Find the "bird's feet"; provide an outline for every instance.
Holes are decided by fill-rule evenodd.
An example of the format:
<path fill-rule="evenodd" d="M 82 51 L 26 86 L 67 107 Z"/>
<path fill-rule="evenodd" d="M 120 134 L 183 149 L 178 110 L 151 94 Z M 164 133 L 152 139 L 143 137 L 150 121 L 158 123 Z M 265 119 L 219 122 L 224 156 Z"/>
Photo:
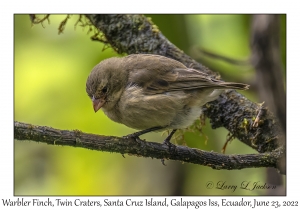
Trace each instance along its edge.
<path fill-rule="evenodd" d="M 166 146 L 171 147 L 173 145 L 170 141 L 170 139 L 166 138 L 163 142 L 163 144 L 168 145 Z"/>
<path fill-rule="evenodd" d="M 172 146 L 175 147 L 177 147 L 170 142 L 170 141 L 173 135 L 176 131 L 176 129 L 173 129 L 171 132 L 166 138 L 163 142 L 164 145 L 168 146 L 169 150 L 171 150 Z M 161 163 L 165 166 L 166 166 L 165 161 L 165 159 L 161 159 Z"/>
<path fill-rule="evenodd" d="M 169 147 L 173 146 L 172 145 L 170 141 L 173 135 L 176 131 L 176 129 L 173 129 L 171 132 L 166 138 L 163 142 L 163 144 L 167 145 Z"/>
<path fill-rule="evenodd" d="M 136 140 L 137 141 L 142 140 L 138 137 L 149 132 L 158 130 L 164 128 L 162 127 L 153 127 L 151 128 L 150 128 L 136 132 L 125 136 L 123 137 L 128 138 L 132 138 Z"/>
<path fill-rule="evenodd" d="M 134 139 L 136 142 L 141 141 L 142 141 L 139 136 L 139 135 L 136 134 L 138 133 L 134 133 L 130 134 L 122 137 L 125 138 L 130 139 Z"/>

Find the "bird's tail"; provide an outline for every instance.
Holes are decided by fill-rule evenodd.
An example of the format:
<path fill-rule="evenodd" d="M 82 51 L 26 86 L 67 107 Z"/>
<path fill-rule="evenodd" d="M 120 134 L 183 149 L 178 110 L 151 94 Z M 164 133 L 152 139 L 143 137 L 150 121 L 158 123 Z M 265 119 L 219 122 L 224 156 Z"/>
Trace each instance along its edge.
<path fill-rule="evenodd" d="M 219 85 L 225 87 L 227 89 L 236 89 L 245 90 L 249 89 L 250 85 L 241 83 L 227 82 L 222 82 L 220 83 L 219 84 Z"/>

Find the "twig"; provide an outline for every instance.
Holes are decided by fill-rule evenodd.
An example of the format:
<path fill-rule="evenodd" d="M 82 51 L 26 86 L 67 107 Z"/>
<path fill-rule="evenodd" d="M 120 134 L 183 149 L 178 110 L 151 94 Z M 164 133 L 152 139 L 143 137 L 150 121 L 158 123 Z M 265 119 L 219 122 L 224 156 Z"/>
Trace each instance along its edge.
<path fill-rule="evenodd" d="M 208 166 L 214 169 L 225 169 L 230 170 L 247 168 L 268 167 L 276 167 L 276 162 L 281 154 L 280 150 L 276 150 L 272 152 L 258 154 L 236 155 L 225 155 L 218 153 L 205 151 L 182 146 L 171 145 L 169 148 L 167 145 L 154 142 L 132 139 L 124 137 L 123 138 L 112 136 L 104 136 L 84 133 L 77 130 L 72 131 L 55 129 L 49 127 L 32 125 L 14 121 L 14 138 L 17 140 L 30 140 L 55 145 L 78 147 L 101 151 L 114 152 L 122 154 L 128 154 L 140 157 L 149 157 L 159 159 L 174 160 L 201 165 Z"/>

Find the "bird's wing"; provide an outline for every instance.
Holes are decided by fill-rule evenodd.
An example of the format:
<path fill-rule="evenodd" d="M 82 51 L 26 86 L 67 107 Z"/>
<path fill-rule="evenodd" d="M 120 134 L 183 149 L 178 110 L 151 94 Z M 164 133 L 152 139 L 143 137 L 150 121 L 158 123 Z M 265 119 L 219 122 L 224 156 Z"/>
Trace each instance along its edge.
<path fill-rule="evenodd" d="M 242 89 L 243 84 L 239 84 L 242 86 L 239 88 L 238 83 L 228 83 L 218 80 L 214 79 L 210 77 L 206 74 L 197 70 L 193 69 L 181 68 L 173 68 L 175 69 L 157 72 L 149 69 L 137 69 L 133 70 L 130 74 L 129 81 L 130 85 L 136 85 L 143 88 L 145 94 L 155 94 L 172 91 L 185 90 L 190 90 L 204 88 L 224 89 L 228 88 L 237 89 Z"/>
<path fill-rule="evenodd" d="M 172 91 L 185 90 L 189 90 L 205 88 L 218 89 L 247 89 L 248 86 L 240 83 L 223 82 L 223 81 L 212 78 L 208 75 L 198 70 L 193 69 L 185 67 L 182 63 L 162 56 L 153 55 L 132 55 L 127 58 L 130 64 L 130 71 L 128 81 L 128 85 L 130 86 L 134 85 L 143 88 L 145 94 L 155 94 L 167 92 Z M 147 56 L 147 60 L 143 60 L 143 59 Z"/>

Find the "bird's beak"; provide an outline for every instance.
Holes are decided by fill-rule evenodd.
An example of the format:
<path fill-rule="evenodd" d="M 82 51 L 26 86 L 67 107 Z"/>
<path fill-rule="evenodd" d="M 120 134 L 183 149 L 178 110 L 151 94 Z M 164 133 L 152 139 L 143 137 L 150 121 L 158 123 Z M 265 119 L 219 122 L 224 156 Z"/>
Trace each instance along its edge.
<path fill-rule="evenodd" d="M 100 98 L 101 99 L 96 99 L 93 97 L 92 99 L 94 111 L 96 112 L 103 106 L 106 101 L 104 99 Z"/>

